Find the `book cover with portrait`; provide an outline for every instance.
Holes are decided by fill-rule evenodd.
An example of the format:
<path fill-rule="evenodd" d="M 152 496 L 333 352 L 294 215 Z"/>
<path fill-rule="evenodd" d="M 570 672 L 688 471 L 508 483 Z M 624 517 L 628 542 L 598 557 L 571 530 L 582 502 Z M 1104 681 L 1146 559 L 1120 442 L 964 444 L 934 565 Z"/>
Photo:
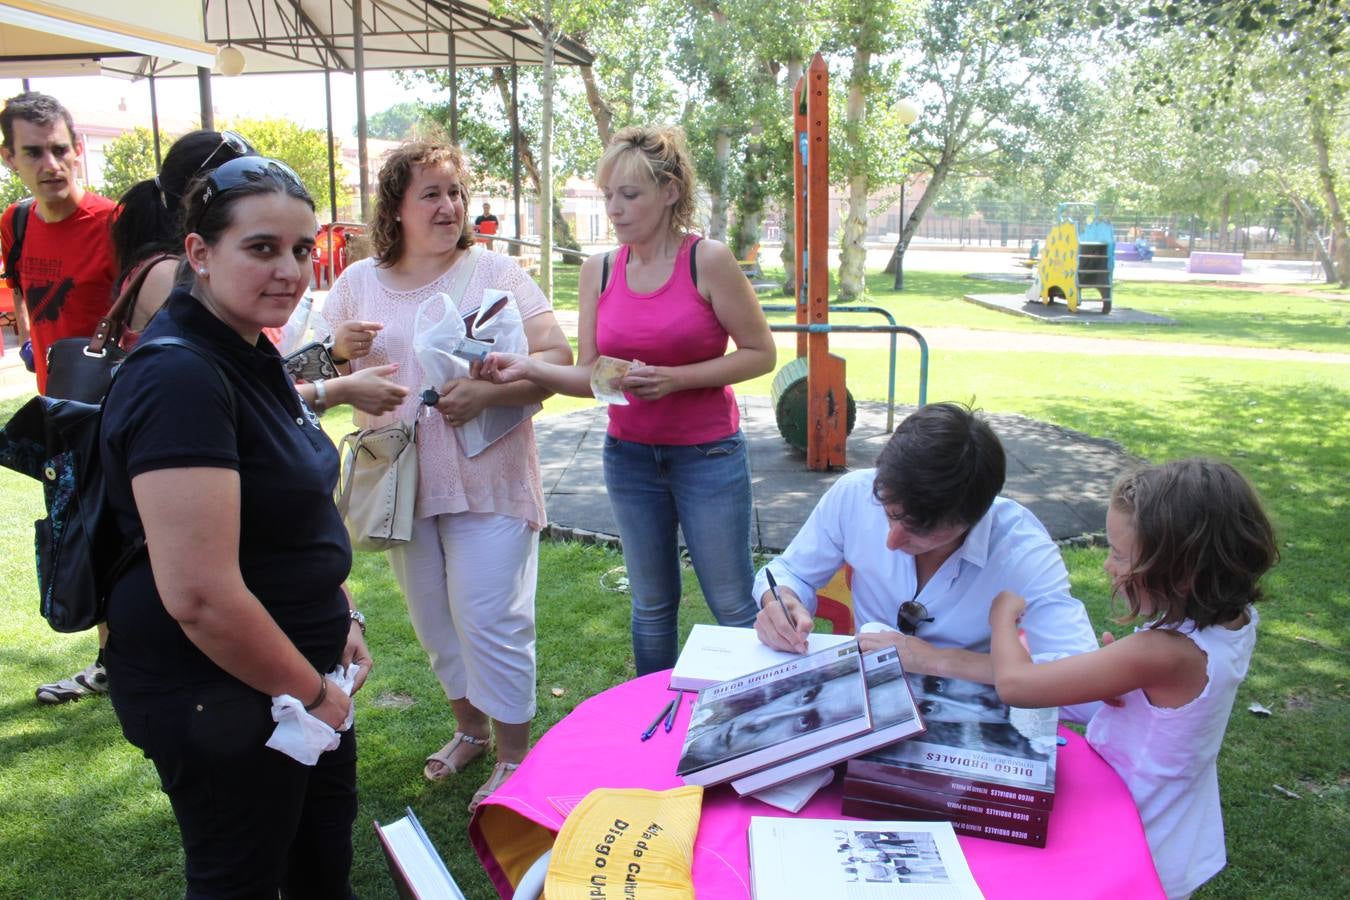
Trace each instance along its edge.
<path fill-rule="evenodd" d="M 730 780 L 870 730 L 871 724 L 862 656 L 855 641 L 797 658 L 702 690 L 695 702 L 677 771 L 687 783 L 708 786 Z"/>
<path fill-rule="evenodd" d="M 861 779 L 915 783 L 928 788 L 1002 804 L 1050 808 L 1054 799 L 1058 709 L 1025 709 L 1004 705 L 992 685 L 952 678 L 906 673 L 906 677 L 928 730 L 920 737 L 891 744 L 849 762 L 847 775 Z"/>
<path fill-rule="evenodd" d="M 925 726 L 918 712 L 895 646 L 886 646 L 863 656 L 872 728 L 868 731 L 735 780 L 733 786 L 739 795 L 752 794 L 797 778 L 804 774 L 826 768 L 879 747 L 923 733 Z"/>

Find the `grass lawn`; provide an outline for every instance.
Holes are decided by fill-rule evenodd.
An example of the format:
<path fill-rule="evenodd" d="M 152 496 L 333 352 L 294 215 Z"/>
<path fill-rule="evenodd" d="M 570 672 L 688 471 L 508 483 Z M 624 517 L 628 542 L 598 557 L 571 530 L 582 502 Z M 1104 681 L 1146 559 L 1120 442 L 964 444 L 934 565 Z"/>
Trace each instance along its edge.
<path fill-rule="evenodd" d="M 1220 764 L 1230 864 L 1200 898 L 1350 896 L 1343 846 L 1348 831 L 1350 635 L 1350 417 L 1350 367 L 1327 362 L 1273 362 L 1226 358 L 934 351 L 929 398 L 971 401 L 989 411 L 1021 413 L 1119 441 L 1131 452 L 1156 460 L 1201 452 L 1237 462 L 1261 490 L 1279 530 L 1283 561 L 1269 578 L 1257 653 L 1236 705 Z M 41 515 L 39 486 L 0 469 L 0 539 L 16 550 L 0 563 L 0 766 L 0 802 L 8 813 L 0 823 L 0 896 L 181 896 L 181 857 L 171 814 L 148 763 L 123 740 L 106 699 L 43 709 L 32 700 L 33 686 L 79 669 L 93 656 L 94 638 L 52 633 L 37 614 L 31 554 L 31 521 Z M 394 896 L 368 822 L 395 818 L 412 804 L 470 897 L 494 897 L 464 836 L 466 802 L 489 768 L 481 761 L 462 777 L 431 786 L 421 779 L 422 758 L 450 737 L 448 708 L 414 637 L 383 557 L 359 553 L 351 582 L 368 617 L 376 670 L 359 700 L 361 810 L 356 829 L 356 889 L 363 898 Z M 546 543 L 540 552 L 538 734 L 587 697 L 632 675 L 625 595 L 608 589 L 618 554 L 598 548 Z M 1187 286 L 1130 284 L 1120 303 L 1167 312 L 1182 323 L 1173 329 L 1072 329 L 1069 334 L 1350 351 L 1344 302 Z M 889 293 L 887 276 L 873 276 L 868 302 L 894 309 L 900 321 L 920 327 L 957 325 L 1010 332 L 1065 330 L 974 307 L 954 298 L 967 291 L 991 289 L 966 278 L 914 272 L 903 295 Z M 1099 629 L 1112 628 L 1101 549 L 1066 551 L 1072 582 Z M 849 388 L 860 399 L 885 398 L 885 351 L 849 349 Z M 899 361 L 899 400 L 913 402 L 914 353 Z M 575 305 L 575 268 L 558 268 L 559 305 Z M 690 577 L 683 624 L 709 620 Z M 744 394 L 768 394 L 767 376 L 741 388 Z M 336 434 L 346 429 L 339 411 L 324 423 Z M 1273 711 L 1267 719 L 1246 712 L 1254 701 Z M 548 412 L 572 408 L 572 401 L 553 400 Z M 0 403 L 0 420 L 20 404 Z"/>

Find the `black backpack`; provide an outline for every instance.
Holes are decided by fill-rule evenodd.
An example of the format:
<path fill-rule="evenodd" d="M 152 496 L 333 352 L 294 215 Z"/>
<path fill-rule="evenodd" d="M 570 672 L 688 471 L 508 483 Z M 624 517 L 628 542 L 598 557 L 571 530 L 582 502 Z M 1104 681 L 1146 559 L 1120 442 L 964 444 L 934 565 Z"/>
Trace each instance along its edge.
<path fill-rule="evenodd" d="M 26 229 L 34 198 L 30 197 L 17 201 L 11 223 L 13 238 L 5 256 L 5 276 L 14 292 L 21 297 L 22 293 L 19 274 L 19 266 Z"/>
<path fill-rule="evenodd" d="M 128 539 L 121 533 L 107 499 L 100 447 L 102 405 L 37 396 L 24 405 L 0 431 L 0 465 L 42 481 L 47 517 L 35 523 L 40 610 L 53 629 L 62 632 L 81 632 L 105 620 L 107 593 L 123 570 L 146 550 L 143 533 Z M 160 337 L 137 346 L 181 346 L 209 361 L 225 385 L 234 416 L 237 402 L 228 378 L 208 353 L 189 341 L 175 337 Z"/>

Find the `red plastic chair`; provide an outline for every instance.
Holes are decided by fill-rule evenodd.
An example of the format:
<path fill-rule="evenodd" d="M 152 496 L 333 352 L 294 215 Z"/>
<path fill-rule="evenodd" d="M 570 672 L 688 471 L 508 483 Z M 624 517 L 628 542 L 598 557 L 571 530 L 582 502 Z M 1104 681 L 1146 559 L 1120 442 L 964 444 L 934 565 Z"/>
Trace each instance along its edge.
<path fill-rule="evenodd" d="M 851 589 L 852 568 L 846 563 L 831 579 L 826 585 L 816 592 L 817 606 L 816 616 L 830 622 L 834 634 L 854 634 L 856 626 L 853 615 L 853 601 Z"/>

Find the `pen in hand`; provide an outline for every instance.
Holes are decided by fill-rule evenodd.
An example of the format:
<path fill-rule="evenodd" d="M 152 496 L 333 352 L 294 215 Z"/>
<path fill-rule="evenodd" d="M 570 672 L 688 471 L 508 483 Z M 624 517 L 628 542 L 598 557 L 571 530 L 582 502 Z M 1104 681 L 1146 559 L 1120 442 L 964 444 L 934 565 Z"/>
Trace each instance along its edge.
<path fill-rule="evenodd" d="M 766 568 L 765 573 L 771 593 L 777 601 L 784 615 L 786 621 L 791 626 L 793 621 L 782 598 L 777 584 L 771 570 Z"/>
<path fill-rule="evenodd" d="M 641 735 L 641 740 L 646 741 L 652 737 L 678 701 L 678 694 L 676 698 L 671 700 L 664 706 L 650 725 Z"/>

